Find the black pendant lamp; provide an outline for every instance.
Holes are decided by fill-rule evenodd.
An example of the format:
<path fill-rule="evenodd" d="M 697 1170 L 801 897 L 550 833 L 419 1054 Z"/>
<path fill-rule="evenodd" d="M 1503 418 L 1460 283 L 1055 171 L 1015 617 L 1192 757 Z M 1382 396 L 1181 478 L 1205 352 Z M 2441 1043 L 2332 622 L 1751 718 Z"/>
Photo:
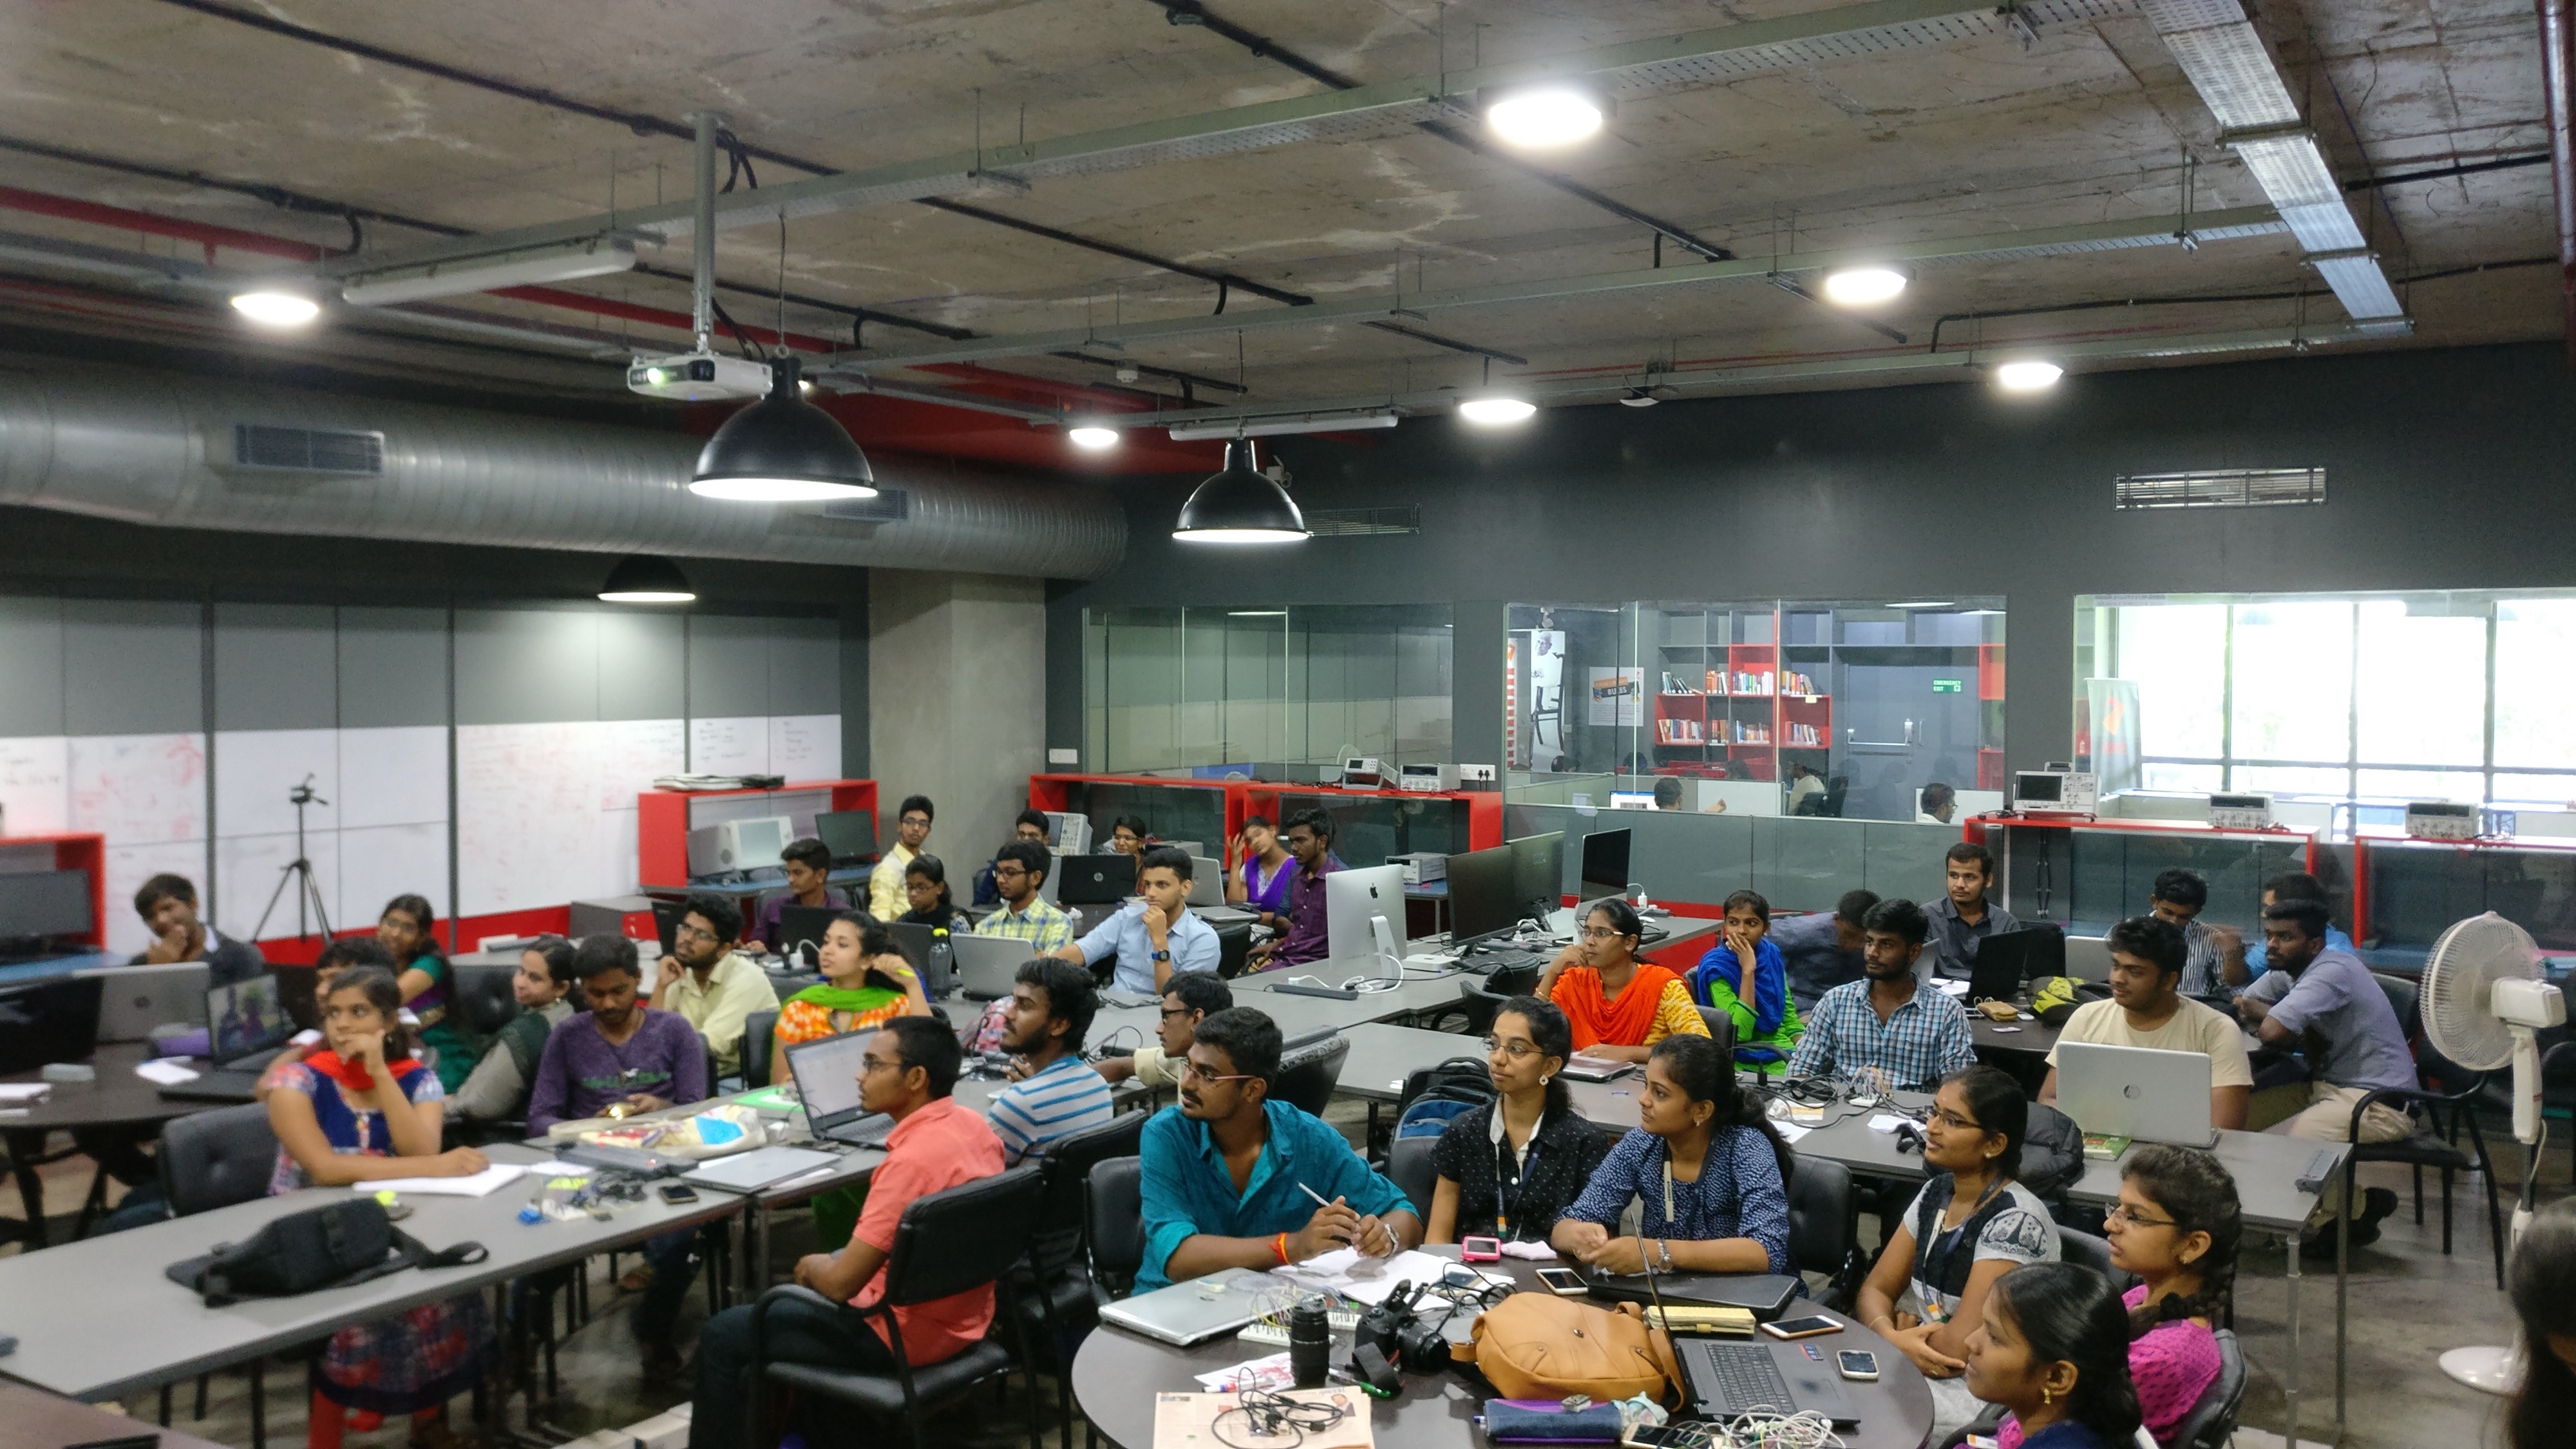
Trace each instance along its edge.
<path fill-rule="evenodd" d="M 835 419 L 800 396 L 798 360 L 783 355 L 772 362 L 773 385 L 768 395 L 731 416 L 708 441 L 698 459 L 690 490 L 701 496 L 738 501 L 805 502 L 876 496 L 872 470 L 862 450 Z"/>
<path fill-rule="evenodd" d="M 682 571 L 667 556 L 635 555 L 625 559 L 614 568 L 596 596 L 606 602 L 645 604 L 689 603 L 698 597 Z"/>
<path fill-rule="evenodd" d="M 1234 544 L 1263 544 L 1301 542 L 1311 535 L 1300 511 L 1281 486 L 1255 468 L 1252 442 L 1239 438 L 1227 443 L 1224 468 L 1201 483 L 1184 504 L 1172 536 L 1179 541 Z"/>

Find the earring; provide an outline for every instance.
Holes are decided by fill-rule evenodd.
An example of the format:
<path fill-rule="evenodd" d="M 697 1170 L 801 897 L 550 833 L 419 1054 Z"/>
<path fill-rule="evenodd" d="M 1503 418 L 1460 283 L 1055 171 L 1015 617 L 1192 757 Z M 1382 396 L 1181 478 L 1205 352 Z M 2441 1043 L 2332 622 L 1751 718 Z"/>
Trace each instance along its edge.
<path fill-rule="evenodd" d="M 2042 1390 L 2043 1400 L 2043 1406 L 2053 1404 L 2053 1390 L 2044 1385 Z"/>
<path fill-rule="evenodd" d="M 1540 1083 L 1543 1087 L 1551 1081 L 1551 1077 L 1546 1075 L 1542 1075 Z"/>

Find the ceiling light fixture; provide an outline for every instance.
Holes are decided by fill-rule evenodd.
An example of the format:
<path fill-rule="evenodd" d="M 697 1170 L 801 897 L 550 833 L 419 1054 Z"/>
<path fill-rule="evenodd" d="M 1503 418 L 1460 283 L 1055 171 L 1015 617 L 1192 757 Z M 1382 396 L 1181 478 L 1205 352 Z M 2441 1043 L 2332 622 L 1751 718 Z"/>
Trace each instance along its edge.
<path fill-rule="evenodd" d="M 733 501 L 804 502 L 877 496 L 867 457 L 838 421 L 800 396 L 799 362 L 790 355 L 772 361 L 772 387 L 768 396 L 737 411 L 710 438 L 699 457 L 689 490 L 701 496 Z"/>
<path fill-rule="evenodd" d="M 1116 446 L 1122 436 L 1116 428 L 1094 423 L 1075 425 L 1068 430 L 1067 438 L 1074 446 L 1089 451 L 1102 451 Z"/>
<path fill-rule="evenodd" d="M 1253 444 L 1244 438 L 1227 443 L 1224 469 L 1203 481 L 1184 503 L 1172 535 L 1177 541 L 1240 544 L 1302 543 L 1311 533 L 1298 507 L 1280 484 L 1256 469 Z"/>
<path fill-rule="evenodd" d="M 685 576 L 671 559 L 654 555 L 633 555 L 620 562 L 611 572 L 596 597 L 605 602 L 637 604 L 668 604 L 693 602 L 698 596 Z"/>
<path fill-rule="evenodd" d="M 572 280 L 633 270 L 637 260 L 631 240 L 593 237 L 574 242 L 460 262 L 438 263 L 353 276 L 342 286 L 342 299 L 354 305 L 379 306 L 492 291 L 507 287 Z"/>
<path fill-rule="evenodd" d="M 1173 442 L 1382 429 L 1397 427 L 1399 419 L 1391 410 L 1373 410 L 1326 412 L 1265 418 L 1249 418 L 1171 426 L 1167 431 Z"/>
<path fill-rule="evenodd" d="M 271 327 L 294 327 L 312 322 L 321 310 L 314 299 L 298 292 L 272 287 L 263 287 L 233 295 L 229 301 L 235 309 L 252 322 Z"/>
<path fill-rule="evenodd" d="M 2063 375 L 2063 368 L 2058 364 L 2043 360 L 2022 360 L 2003 363 L 1993 370 L 1994 381 L 2003 390 L 2013 392 L 2035 392 L 2053 387 Z"/>
<path fill-rule="evenodd" d="M 1655 406 L 1660 400 L 1655 389 L 1641 386 L 1628 388 L 1618 400 L 1621 405 L 1637 408 L 1645 408 Z"/>
<path fill-rule="evenodd" d="M 1488 127 L 1500 139 L 1512 145 L 1533 148 L 1562 147 L 1597 135 L 1614 108 L 1608 96 L 1590 84 L 1574 80 L 1555 80 L 1527 85 L 1489 89 L 1478 97 Z"/>
<path fill-rule="evenodd" d="M 1457 407 L 1457 413 L 1466 421 L 1483 426 L 1495 426 L 1519 423 L 1533 416 L 1537 409 L 1533 403 L 1519 397 L 1507 395 L 1489 395 L 1462 400 Z"/>
<path fill-rule="evenodd" d="M 1827 274 L 1822 281 L 1822 292 L 1826 299 L 1838 305 L 1850 307 L 1874 306 L 1891 301 L 1904 291 L 1910 280 L 1910 274 L 1903 268 L 1890 265 L 1871 264 L 1838 269 Z"/>
<path fill-rule="evenodd" d="M 1952 601 L 1907 601 L 1888 604 L 1882 607 L 1896 610 L 1923 611 L 1949 609 L 1953 607 Z"/>

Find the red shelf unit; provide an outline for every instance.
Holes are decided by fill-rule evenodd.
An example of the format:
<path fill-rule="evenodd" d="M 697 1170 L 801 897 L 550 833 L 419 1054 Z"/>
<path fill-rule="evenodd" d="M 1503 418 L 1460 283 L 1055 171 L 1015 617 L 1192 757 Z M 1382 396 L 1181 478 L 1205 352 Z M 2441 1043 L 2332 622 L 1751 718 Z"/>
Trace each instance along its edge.
<path fill-rule="evenodd" d="M 49 853 L 50 864 L 35 867 L 57 871 L 84 870 L 89 876 L 93 923 L 91 930 L 64 938 L 97 949 L 104 949 L 106 914 L 104 839 L 102 834 L 76 833 L 50 833 L 0 837 L 0 853 L 26 856 L 30 863 Z"/>
<path fill-rule="evenodd" d="M 1468 805 L 1469 849 L 1484 849 L 1504 845 L 1503 798 L 1499 791 L 1417 792 L 1348 789 L 1336 786 L 1235 780 L 1215 780 L 1129 775 L 1041 774 L 1031 775 L 1029 797 L 1032 809 L 1059 811 L 1069 810 L 1069 787 L 1077 783 L 1220 790 L 1224 795 L 1224 828 L 1229 839 L 1241 831 L 1245 819 L 1256 813 L 1276 817 L 1280 795 L 1342 797 L 1391 801 L 1463 801 Z"/>
<path fill-rule="evenodd" d="M 689 827 L 689 804 L 691 800 L 829 790 L 831 810 L 877 812 L 877 783 L 873 780 L 841 779 L 789 783 L 776 790 L 743 789 L 706 791 L 644 791 L 638 797 L 639 884 L 648 889 L 685 889 L 689 883 L 686 839 Z"/>

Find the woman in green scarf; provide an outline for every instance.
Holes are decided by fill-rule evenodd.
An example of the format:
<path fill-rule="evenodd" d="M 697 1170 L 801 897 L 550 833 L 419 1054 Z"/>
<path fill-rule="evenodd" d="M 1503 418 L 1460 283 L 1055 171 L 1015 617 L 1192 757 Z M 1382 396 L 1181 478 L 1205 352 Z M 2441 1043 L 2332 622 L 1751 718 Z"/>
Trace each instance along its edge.
<path fill-rule="evenodd" d="M 836 915 L 818 948 L 818 964 L 825 982 L 801 990 L 782 1003 L 776 1025 L 771 1079 L 774 1084 L 788 1082 L 787 1049 L 796 1045 L 874 1026 L 897 1016 L 926 1016 L 932 1013 L 917 972 L 897 950 L 884 925 L 862 910 Z"/>

